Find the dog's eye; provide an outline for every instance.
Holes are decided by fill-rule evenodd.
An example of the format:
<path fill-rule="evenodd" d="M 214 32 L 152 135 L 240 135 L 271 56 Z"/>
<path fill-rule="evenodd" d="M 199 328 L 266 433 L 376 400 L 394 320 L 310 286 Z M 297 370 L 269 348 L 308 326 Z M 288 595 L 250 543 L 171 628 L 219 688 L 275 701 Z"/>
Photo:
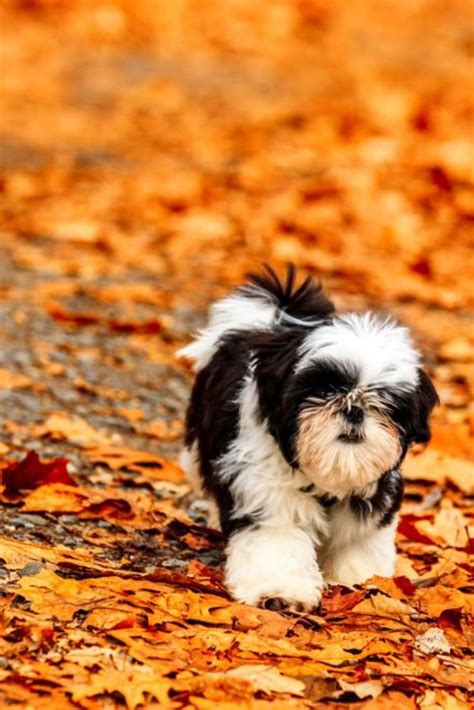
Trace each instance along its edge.
<path fill-rule="evenodd" d="M 335 397 L 337 393 L 335 389 L 331 388 L 324 389 L 320 389 L 306 400 L 311 404 L 325 404 L 331 399 Z"/>
<path fill-rule="evenodd" d="M 350 387 L 341 385 L 337 385 L 329 382 L 327 383 L 323 383 L 318 386 L 314 393 L 314 396 L 321 397 L 326 399 L 328 398 L 346 394 L 350 391 Z"/>
<path fill-rule="evenodd" d="M 318 388 L 314 393 L 312 396 L 315 398 L 318 398 L 326 400 L 329 396 L 334 396 L 335 392 L 335 390 L 329 387 L 325 388 Z"/>

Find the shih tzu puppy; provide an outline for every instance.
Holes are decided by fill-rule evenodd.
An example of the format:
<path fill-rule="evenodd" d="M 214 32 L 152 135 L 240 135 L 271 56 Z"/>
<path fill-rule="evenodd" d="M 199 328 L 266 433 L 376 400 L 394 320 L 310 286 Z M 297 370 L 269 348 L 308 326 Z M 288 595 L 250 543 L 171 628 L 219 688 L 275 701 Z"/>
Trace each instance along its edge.
<path fill-rule="evenodd" d="M 181 462 L 192 482 L 216 503 L 221 527 L 227 543 L 226 586 L 237 600 L 276 609 L 308 610 L 318 605 L 325 582 L 352 585 L 375 575 L 391 576 L 394 572 L 397 513 L 404 488 L 399 468 L 411 444 L 430 440 L 429 416 L 438 399 L 434 387 L 420 365 L 420 355 L 411 342 L 408 330 L 389 319 L 381 319 L 369 313 L 337 315 L 323 290 L 309 276 L 299 287 L 295 285 L 295 268 L 291 265 L 283 284 L 269 266 L 264 274 L 250 275 L 248 283 L 211 307 L 209 323 L 179 355 L 192 359 L 197 374 L 187 414 L 185 447 Z"/>

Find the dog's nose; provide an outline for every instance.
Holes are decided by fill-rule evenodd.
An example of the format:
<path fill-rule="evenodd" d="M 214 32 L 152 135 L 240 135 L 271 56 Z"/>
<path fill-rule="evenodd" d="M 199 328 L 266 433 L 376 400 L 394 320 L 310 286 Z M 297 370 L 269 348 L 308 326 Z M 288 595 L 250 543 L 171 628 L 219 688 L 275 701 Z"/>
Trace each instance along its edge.
<path fill-rule="evenodd" d="M 347 420 L 352 424 L 360 424 L 364 418 L 364 411 L 361 406 L 353 405 L 352 407 L 348 408 L 344 411 L 344 415 Z"/>

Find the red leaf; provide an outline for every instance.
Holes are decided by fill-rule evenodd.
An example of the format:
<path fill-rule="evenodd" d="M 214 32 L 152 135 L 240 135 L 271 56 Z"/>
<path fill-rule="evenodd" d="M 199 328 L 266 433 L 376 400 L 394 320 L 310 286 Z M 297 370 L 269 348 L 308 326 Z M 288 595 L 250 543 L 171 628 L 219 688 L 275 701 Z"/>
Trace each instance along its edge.
<path fill-rule="evenodd" d="M 469 538 L 468 542 L 464 549 L 466 553 L 470 555 L 473 554 L 474 554 L 474 538 Z"/>
<path fill-rule="evenodd" d="M 41 462 L 36 452 L 30 451 L 22 461 L 12 463 L 3 470 L 2 480 L 6 493 L 15 493 L 21 490 L 29 490 L 37 488 L 44 484 L 55 483 L 61 483 L 69 485 L 76 486 L 75 482 L 70 476 L 67 470 L 68 459 L 60 457 L 48 462 Z"/>
<path fill-rule="evenodd" d="M 47 304 L 47 310 L 49 315 L 56 320 L 71 323 L 78 325 L 89 325 L 96 324 L 100 319 L 99 315 L 92 313 L 75 313 L 65 310 L 61 305 L 54 303 Z"/>
<path fill-rule="evenodd" d="M 441 612 L 439 619 L 439 625 L 443 628 L 452 628 L 462 632 L 461 618 L 462 616 L 462 611 L 461 606 L 457 608 L 446 609 Z"/>
<path fill-rule="evenodd" d="M 132 505 L 126 499 L 120 499 L 108 498 L 99 502 L 90 504 L 87 509 L 94 514 L 106 515 L 107 514 L 121 518 L 128 518 L 133 517 Z"/>
<path fill-rule="evenodd" d="M 407 515 L 402 517 L 398 526 L 398 532 L 403 535 L 411 541 L 431 545 L 436 544 L 430 538 L 422 533 L 416 528 L 415 524 L 417 520 L 416 516 Z"/>
<path fill-rule="evenodd" d="M 412 596 L 416 592 L 416 588 L 410 580 L 405 576 L 399 576 L 394 578 L 394 582 L 399 589 L 407 596 Z"/>
<path fill-rule="evenodd" d="M 452 184 L 448 176 L 443 168 L 439 166 L 433 166 L 430 170 L 430 175 L 433 183 L 439 190 L 444 192 L 448 192 L 452 190 Z"/>

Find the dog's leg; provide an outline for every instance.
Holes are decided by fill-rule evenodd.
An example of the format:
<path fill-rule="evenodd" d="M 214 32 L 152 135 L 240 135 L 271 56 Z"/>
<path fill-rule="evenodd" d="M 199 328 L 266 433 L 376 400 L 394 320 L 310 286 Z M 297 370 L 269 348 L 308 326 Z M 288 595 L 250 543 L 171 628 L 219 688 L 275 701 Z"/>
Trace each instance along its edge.
<path fill-rule="evenodd" d="M 232 533 L 227 548 L 226 581 L 228 589 L 237 600 L 250 604 L 259 604 L 271 609 L 280 609 L 289 608 L 297 611 L 310 610 L 319 604 L 323 587 L 323 580 L 317 561 L 314 543 L 309 534 L 299 527 L 293 526 L 286 527 L 271 525 L 255 524 Z"/>
<path fill-rule="evenodd" d="M 332 584 L 339 584 L 350 586 L 364 581 L 375 575 L 392 577 L 394 573 L 396 556 L 395 539 L 395 531 L 396 525 L 394 521 L 391 525 L 368 532 L 359 529 L 359 535 L 355 534 L 352 541 L 338 546 L 337 544 L 326 547 L 322 555 L 322 563 L 324 576 L 327 583 Z M 335 532 L 333 539 L 338 537 Z"/>
<path fill-rule="evenodd" d="M 379 480 L 358 494 L 354 494 L 344 502 L 336 504 L 329 514 L 329 529 L 327 537 L 320 554 L 321 563 L 326 582 L 342 584 L 348 586 L 362 582 L 375 575 L 384 576 L 394 576 L 396 556 L 395 537 L 398 510 L 401 504 L 403 492 L 403 480 L 398 470 L 392 470 L 383 475 Z"/>
<path fill-rule="evenodd" d="M 197 444 L 195 443 L 190 447 L 185 447 L 181 452 L 179 461 L 182 469 L 185 473 L 195 496 L 192 506 L 196 512 L 203 515 L 207 520 L 208 527 L 220 529 L 219 509 L 214 499 L 207 495 L 202 485 L 202 481 L 199 469 L 199 464 L 197 448 Z"/>

